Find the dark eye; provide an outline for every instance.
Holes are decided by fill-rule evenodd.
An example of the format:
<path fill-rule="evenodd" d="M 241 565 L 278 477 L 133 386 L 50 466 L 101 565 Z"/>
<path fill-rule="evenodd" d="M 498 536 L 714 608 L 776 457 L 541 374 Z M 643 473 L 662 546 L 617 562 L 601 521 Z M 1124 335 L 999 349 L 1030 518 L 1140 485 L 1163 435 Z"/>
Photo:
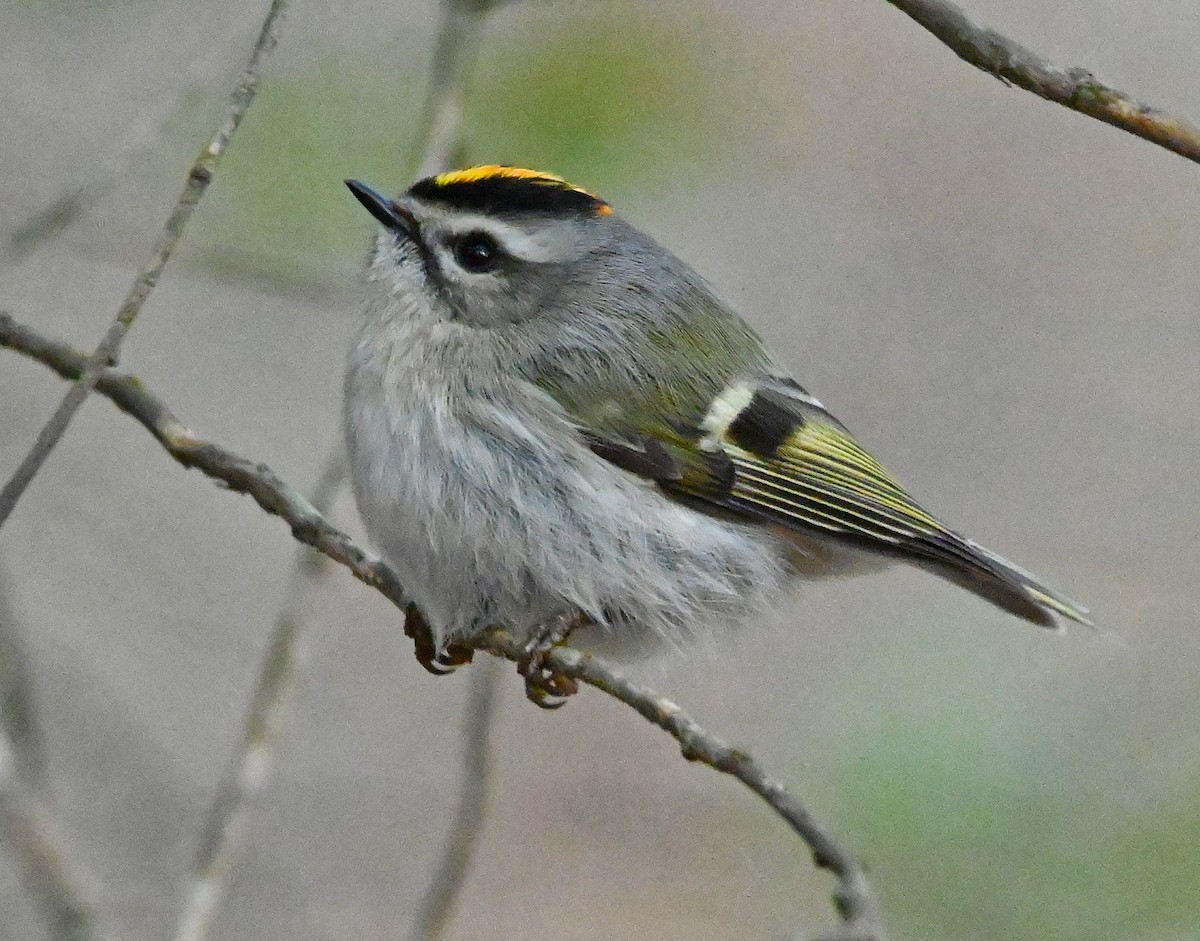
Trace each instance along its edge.
<path fill-rule="evenodd" d="M 502 257 L 502 251 L 494 238 L 483 232 L 471 232 L 458 239 L 453 246 L 453 254 L 459 265 L 468 272 L 480 273 L 492 270 L 498 266 Z"/>

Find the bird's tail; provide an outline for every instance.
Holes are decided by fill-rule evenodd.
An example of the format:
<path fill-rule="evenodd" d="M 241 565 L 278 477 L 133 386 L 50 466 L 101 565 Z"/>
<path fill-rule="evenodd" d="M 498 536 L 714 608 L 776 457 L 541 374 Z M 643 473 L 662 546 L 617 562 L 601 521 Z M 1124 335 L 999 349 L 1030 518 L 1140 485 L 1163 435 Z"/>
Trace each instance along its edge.
<path fill-rule="evenodd" d="M 1030 573 L 965 537 L 955 535 L 949 539 L 938 539 L 935 543 L 906 547 L 912 561 L 978 595 L 1012 613 L 1043 627 L 1060 628 L 1066 619 L 1089 627 L 1094 627 L 1086 608 L 1043 584 Z"/>

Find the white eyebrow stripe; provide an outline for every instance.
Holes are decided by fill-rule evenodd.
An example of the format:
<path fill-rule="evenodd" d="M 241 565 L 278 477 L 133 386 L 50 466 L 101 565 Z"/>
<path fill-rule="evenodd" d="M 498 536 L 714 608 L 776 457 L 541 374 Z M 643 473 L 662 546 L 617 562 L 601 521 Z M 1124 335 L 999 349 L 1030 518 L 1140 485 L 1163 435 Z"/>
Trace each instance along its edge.
<path fill-rule="evenodd" d="M 560 258 L 562 238 L 557 226 L 552 224 L 541 226 L 534 232 L 496 218 L 476 213 L 456 213 L 443 215 L 439 222 L 440 231 L 452 237 L 482 231 L 494 237 L 504 251 L 516 258 L 533 262 L 547 262 Z"/>

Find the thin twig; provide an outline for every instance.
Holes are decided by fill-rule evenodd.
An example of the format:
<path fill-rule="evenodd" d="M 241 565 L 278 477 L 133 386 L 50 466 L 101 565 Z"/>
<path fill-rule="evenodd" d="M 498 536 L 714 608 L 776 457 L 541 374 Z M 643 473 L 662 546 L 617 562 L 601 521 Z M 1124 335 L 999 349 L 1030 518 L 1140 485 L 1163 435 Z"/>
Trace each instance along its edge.
<path fill-rule="evenodd" d="M 326 558 L 306 546 L 299 551 L 286 606 L 278 614 L 247 715 L 241 744 L 222 777 L 203 824 L 182 907 L 173 938 L 177 941 L 203 941 L 224 897 L 225 878 L 230 869 L 249 800 L 264 789 L 270 772 L 271 750 L 295 688 L 299 659 L 299 647 L 307 614 L 318 599 L 318 590 L 331 568 Z M 318 513 L 328 513 L 345 472 L 340 463 L 326 469 L 313 491 L 312 504 Z"/>
<path fill-rule="evenodd" d="M 298 490 L 276 477 L 269 467 L 249 461 L 217 445 L 199 439 L 175 417 L 168 407 L 137 379 L 107 367 L 99 374 L 95 388 L 145 427 L 179 463 L 188 468 L 196 468 L 233 491 L 251 496 L 265 511 L 290 523 L 294 537 L 348 568 L 357 578 L 376 588 L 403 610 L 407 602 L 401 587 L 390 570 L 373 555 L 330 524 Z M 0 313 L 0 345 L 23 353 L 47 365 L 65 379 L 76 381 L 87 363 L 86 355 L 16 322 L 8 314 Z"/>
<path fill-rule="evenodd" d="M 117 316 L 104 337 L 87 361 L 81 374 L 39 434 L 33 447 L 0 493 L 0 528 L 7 521 L 20 497 L 41 468 L 96 382 L 101 370 L 116 361 L 123 340 L 159 279 L 197 205 L 211 182 L 224 152 L 257 93 L 262 65 L 276 44 L 276 29 L 286 0 L 272 0 L 248 62 L 232 94 L 230 104 L 216 132 L 190 168 L 183 191 L 168 218 L 151 254 L 139 272 Z"/>
<path fill-rule="evenodd" d="M 974 22 L 962 9 L 947 0 L 887 0 L 894 6 L 909 16 L 965 61 L 981 70 L 1048 100 L 1124 130 L 1195 162 L 1200 162 L 1200 128 L 1186 120 L 1137 101 L 1102 81 L 1084 67 L 1058 67 L 1036 53 L 995 31 Z"/>
<path fill-rule="evenodd" d="M 627 678 L 612 665 L 576 649 L 560 645 L 547 654 L 546 666 L 601 690 L 633 708 L 648 721 L 667 732 L 678 742 L 683 757 L 734 777 L 773 808 L 810 847 L 815 865 L 833 873 L 837 879 L 834 901 L 851 937 L 884 940 L 883 923 L 863 868 L 856 858 L 812 812 L 773 778 L 746 752 L 735 749 L 704 729 L 671 700 Z M 525 645 L 506 630 L 491 629 L 470 645 L 517 663 L 524 655 Z"/>
<path fill-rule="evenodd" d="M 590 685 L 625 703 L 678 740 L 684 757 L 733 776 L 771 806 L 813 850 L 815 864 L 832 872 L 837 881 L 837 908 L 855 938 L 883 941 L 886 937 L 867 877 L 852 853 L 798 801 L 745 753 L 731 748 L 707 732 L 669 700 L 631 681 L 597 658 L 566 647 L 553 649 L 547 656 L 546 666 Z M 263 509 L 289 523 L 293 536 L 348 568 L 357 578 L 378 590 L 403 612 L 406 602 L 403 588 L 389 567 L 332 525 L 310 503 L 263 464 L 257 464 L 199 438 L 179 422 L 165 404 L 135 378 L 107 368 L 98 377 L 96 389 L 145 426 L 179 463 L 202 471 L 234 491 L 252 496 Z M 68 380 L 77 377 L 86 363 L 85 356 L 0 314 L 0 344 L 42 362 Z M 524 645 L 506 631 L 493 629 L 476 638 L 471 645 L 515 663 L 526 657 Z"/>
<path fill-rule="evenodd" d="M 460 798 L 451 825 L 451 832 L 443 855 L 417 911 L 410 936 L 413 941 L 434 941 L 442 937 L 463 887 L 486 816 L 491 784 L 490 738 L 494 719 L 499 672 L 491 663 L 474 675 L 464 717 L 463 764 Z M 431 61 L 431 69 L 423 112 L 415 176 L 420 178 L 447 171 L 460 160 L 464 99 L 471 71 L 476 61 L 482 27 L 487 15 L 505 0 L 443 0 L 442 19 Z"/>
<path fill-rule="evenodd" d="M 463 887 L 486 816 L 491 784 L 492 768 L 490 740 L 496 706 L 496 696 L 500 675 L 497 661 L 488 661 L 473 676 L 465 712 L 463 734 L 464 748 L 460 798 L 444 853 L 428 889 L 421 901 L 410 938 L 414 941 L 436 941 L 442 937 Z"/>
<path fill-rule="evenodd" d="M 87 881 L 77 868 L 72 853 L 68 852 L 55 820 L 38 798 L 22 785 L 11 743 L 5 734 L 0 733 L 0 839 L 8 845 L 19 864 L 22 878 L 46 918 L 50 937 L 58 941 L 100 941 L 95 912 L 85 888 Z"/>

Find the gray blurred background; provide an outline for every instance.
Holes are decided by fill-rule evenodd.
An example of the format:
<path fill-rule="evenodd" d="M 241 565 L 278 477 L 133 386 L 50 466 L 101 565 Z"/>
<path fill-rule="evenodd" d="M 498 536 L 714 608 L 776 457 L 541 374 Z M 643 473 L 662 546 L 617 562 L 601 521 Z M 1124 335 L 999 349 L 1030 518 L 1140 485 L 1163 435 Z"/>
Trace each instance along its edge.
<path fill-rule="evenodd" d="M 882 1 L 635 3 L 542 1 L 510 5 L 491 21 L 471 87 L 467 129 L 471 162 L 512 162 L 556 171 L 595 190 L 705 273 L 916 495 L 959 528 L 1089 604 L 1106 633 L 1044 634 L 933 578 L 909 570 L 811 589 L 776 623 L 720 640 L 712 653 L 642 671 L 711 728 L 755 753 L 866 858 L 898 939 L 1200 939 L 1200 653 L 1197 649 L 1200 367 L 1200 166 L 979 74 Z M 171 461 L 142 429 L 94 396 L 0 535 L 0 578 L 30 655 L 55 800 L 72 845 L 98 877 L 95 892 L 121 938 L 162 938 L 172 925 L 197 823 L 232 747 L 296 549 L 284 525 Z M 192 428 L 309 488 L 337 436 L 341 358 L 353 311 L 348 289 L 372 225 L 340 185 L 350 175 L 396 190 L 407 183 L 436 15 L 434 2 L 298 2 L 257 101 L 181 251 L 130 337 L 123 358 Z M 587 690 L 553 715 L 534 709 L 505 674 L 492 811 L 451 938 L 784 939 L 832 923 L 829 880 L 781 823 L 730 780 L 680 761 L 675 745 L 620 704 Z M 272 788 L 256 804 L 214 938 L 392 939 L 403 935 L 437 858 L 456 798 L 460 720 L 473 670 L 436 680 L 418 668 L 392 607 L 339 571 L 312 616 L 301 687 L 280 745 Z M 28 0 L 0 7 L 0 228 L 6 234 L 70 186 L 91 181 L 147 114 L 167 116 L 102 203 L 60 237 L 0 271 L 0 309 L 83 347 L 98 341 L 222 107 L 266 4 L 172 0 Z M 1200 119 L 1200 4 L 970 0 L 974 14 L 1064 65 L 1082 64 L 1146 101 Z M 0 473 L 7 478 L 65 389 L 43 367 L 0 352 Z M 8 858 L 0 856 L 0 937 L 44 941 L 44 929 Z M 335 517 L 357 533 L 352 505 L 343 499 Z"/>

